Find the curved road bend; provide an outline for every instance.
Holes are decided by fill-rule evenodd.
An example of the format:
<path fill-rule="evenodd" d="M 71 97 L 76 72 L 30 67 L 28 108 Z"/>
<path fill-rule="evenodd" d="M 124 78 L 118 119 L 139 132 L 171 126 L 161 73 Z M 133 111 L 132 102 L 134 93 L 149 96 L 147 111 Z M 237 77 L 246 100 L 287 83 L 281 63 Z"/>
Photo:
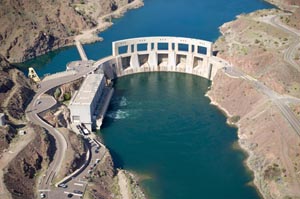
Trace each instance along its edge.
<path fill-rule="evenodd" d="M 28 106 L 26 110 L 26 114 L 27 120 L 32 122 L 46 129 L 54 138 L 56 142 L 56 150 L 53 161 L 51 162 L 49 167 L 38 188 L 44 190 L 48 190 L 52 184 L 52 181 L 56 174 L 59 170 L 61 166 L 62 162 L 64 158 L 64 152 L 67 147 L 67 143 L 64 137 L 61 133 L 51 126 L 42 120 L 37 114 L 41 112 L 50 108 L 57 103 L 54 98 L 41 96 L 45 93 L 51 89 L 60 85 L 71 82 L 80 78 L 93 71 L 97 68 L 97 65 L 93 65 L 95 66 L 85 68 L 75 74 L 65 76 L 51 79 L 52 80 L 43 81 L 40 83 L 40 87 L 31 102 Z"/>
<path fill-rule="evenodd" d="M 300 72 L 300 68 L 299 64 L 296 63 L 294 59 L 294 51 L 296 50 L 300 43 L 300 32 L 278 21 L 278 17 L 277 16 L 273 16 L 269 21 L 271 25 L 272 25 L 284 31 L 285 32 L 290 34 L 295 37 L 295 41 L 287 48 L 284 54 L 284 60 L 289 63 L 289 64 L 295 68 Z"/>

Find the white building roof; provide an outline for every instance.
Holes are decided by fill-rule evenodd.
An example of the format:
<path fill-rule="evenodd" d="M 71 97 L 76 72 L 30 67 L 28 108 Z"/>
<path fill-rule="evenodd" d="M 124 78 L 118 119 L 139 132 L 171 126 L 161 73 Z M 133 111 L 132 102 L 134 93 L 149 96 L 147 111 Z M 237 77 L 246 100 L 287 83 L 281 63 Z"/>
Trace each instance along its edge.
<path fill-rule="evenodd" d="M 70 105 L 87 105 L 91 104 L 94 97 L 101 83 L 104 76 L 103 74 L 89 74 L 85 79 L 81 86 L 79 90 L 72 98 Z"/>

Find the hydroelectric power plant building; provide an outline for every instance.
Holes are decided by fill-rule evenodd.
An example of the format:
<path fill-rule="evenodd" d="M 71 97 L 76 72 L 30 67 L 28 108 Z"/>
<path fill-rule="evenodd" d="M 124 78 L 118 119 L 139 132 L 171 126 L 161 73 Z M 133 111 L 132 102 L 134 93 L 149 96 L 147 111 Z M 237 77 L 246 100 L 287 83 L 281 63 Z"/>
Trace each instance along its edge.
<path fill-rule="evenodd" d="M 72 123 L 77 124 L 83 123 L 86 127 L 90 130 L 94 127 L 96 120 L 97 109 L 96 108 L 102 94 L 103 90 L 104 89 L 106 80 L 103 74 L 89 74 L 85 79 L 80 88 L 73 96 L 70 102 L 69 107 L 71 113 L 70 117 Z"/>

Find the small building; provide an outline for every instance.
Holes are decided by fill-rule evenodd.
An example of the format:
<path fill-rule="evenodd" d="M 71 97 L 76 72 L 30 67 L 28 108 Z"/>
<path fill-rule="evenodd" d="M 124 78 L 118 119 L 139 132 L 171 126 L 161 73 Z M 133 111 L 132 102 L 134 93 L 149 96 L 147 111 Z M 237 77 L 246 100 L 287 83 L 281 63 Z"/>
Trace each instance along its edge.
<path fill-rule="evenodd" d="M 26 131 L 22 129 L 23 130 L 19 130 L 18 133 L 18 135 L 22 136 L 26 134 Z"/>
<path fill-rule="evenodd" d="M 4 126 L 6 124 L 5 121 L 5 114 L 4 113 L 0 113 L 0 126 Z"/>
<path fill-rule="evenodd" d="M 89 74 L 85 79 L 80 88 L 73 96 L 71 100 L 69 105 L 71 121 L 72 123 L 77 124 L 83 123 L 89 130 L 93 129 L 95 125 L 96 111 L 97 104 L 99 101 L 101 97 L 103 90 L 104 89 L 106 80 L 103 74 Z"/>

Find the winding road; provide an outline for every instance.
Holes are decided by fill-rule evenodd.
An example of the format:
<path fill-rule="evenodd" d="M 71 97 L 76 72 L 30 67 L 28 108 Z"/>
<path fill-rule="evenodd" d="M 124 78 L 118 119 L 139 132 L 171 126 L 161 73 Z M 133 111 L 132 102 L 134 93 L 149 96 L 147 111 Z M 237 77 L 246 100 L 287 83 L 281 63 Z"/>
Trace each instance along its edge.
<path fill-rule="evenodd" d="M 50 164 L 45 175 L 41 180 L 40 184 L 38 185 L 38 189 L 41 190 L 48 191 L 53 183 L 53 179 L 54 179 L 61 166 L 62 162 L 64 158 L 64 152 L 67 148 L 67 143 L 64 137 L 60 132 L 50 125 L 42 120 L 38 115 L 40 113 L 50 108 L 56 104 L 56 100 L 52 97 L 43 95 L 51 89 L 56 87 L 73 81 L 78 79 L 95 70 L 97 65 L 94 64 L 93 66 L 87 67 L 82 68 L 79 72 L 73 74 L 67 73 L 63 78 L 60 74 L 57 78 L 52 78 L 49 80 L 43 81 L 40 83 L 40 87 L 37 91 L 31 102 L 28 106 L 26 110 L 26 114 L 27 120 L 46 129 L 50 135 L 54 137 L 55 141 L 56 151 L 53 160 Z"/>

